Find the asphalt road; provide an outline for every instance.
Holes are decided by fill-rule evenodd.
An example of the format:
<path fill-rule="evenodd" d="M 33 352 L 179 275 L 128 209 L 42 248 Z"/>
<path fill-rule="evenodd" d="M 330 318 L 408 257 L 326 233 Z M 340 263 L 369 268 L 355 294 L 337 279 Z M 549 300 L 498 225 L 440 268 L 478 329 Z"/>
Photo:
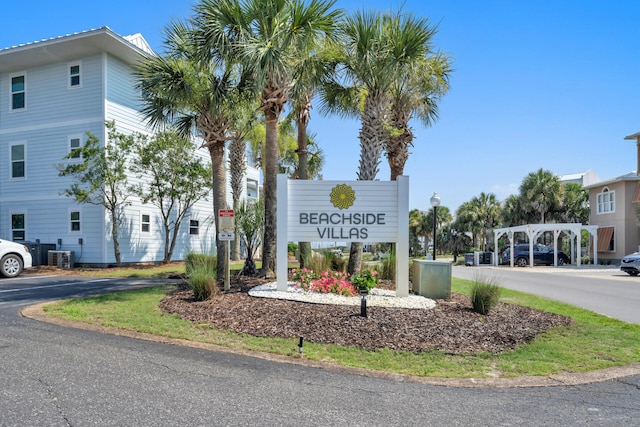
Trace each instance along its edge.
<path fill-rule="evenodd" d="M 584 266 L 579 269 L 573 266 L 555 267 L 544 267 L 540 266 L 532 267 L 486 266 L 453 266 L 452 271 L 452 276 L 473 280 L 492 281 L 503 287 L 541 296 L 558 301 L 567 303 L 630 323 L 640 324 L 640 277 L 632 277 L 614 267 Z"/>
<path fill-rule="evenodd" d="M 353 426 L 465 426 L 469 425 L 488 426 L 640 426 L 640 375 L 581 385 L 513 388 L 447 387 L 413 382 L 399 376 L 386 379 L 278 362 L 240 355 L 152 342 L 64 327 L 20 317 L 21 308 L 47 299 L 101 292 L 148 284 L 143 280 L 87 280 L 72 278 L 24 276 L 18 279 L 0 280 L 0 426 L 174 426 L 178 425 Z"/>

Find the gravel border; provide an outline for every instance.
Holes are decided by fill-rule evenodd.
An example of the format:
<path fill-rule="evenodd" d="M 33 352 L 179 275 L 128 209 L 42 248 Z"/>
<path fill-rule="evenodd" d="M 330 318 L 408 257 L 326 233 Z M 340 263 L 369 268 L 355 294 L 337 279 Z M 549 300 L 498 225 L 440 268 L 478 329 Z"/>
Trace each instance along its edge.
<path fill-rule="evenodd" d="M 361 297 L 357 296 L 351 297 L 328 293 L 310 292 L 306 292 L 292 282 L 288 282 L 288 291 L 278 291 L 276 282 L 256 286 L 249 290 L 248 294 L 253 297 L 258 297 L 279 299 L 321 304 L 350 305 L 361 305 Z M 410 295 L 407 297 L 397 297 L 395 291 L 382 289 L 372 289 L 370 293 L 365 297 L 367 306 L 390 307 L 420 309 L 430 309 L 435 308 L 436 304 L 434 300 L 422 296 L 414 295 Z"/>

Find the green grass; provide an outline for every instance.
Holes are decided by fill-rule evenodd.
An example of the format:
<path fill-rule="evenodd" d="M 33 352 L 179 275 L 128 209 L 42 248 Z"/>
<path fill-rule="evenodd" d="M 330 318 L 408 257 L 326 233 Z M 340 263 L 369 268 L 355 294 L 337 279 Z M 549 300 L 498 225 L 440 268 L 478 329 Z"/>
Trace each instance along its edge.
<path fill-rule="evenodd" d="M 480 378 L 490 376 L 491 372 L 499 372 L 501 377 L 540 376 L 571 372 L 583 372 L 627 364 L 640 361 L 640 325 L 632 325 L 565 304 L 502 288 L 501 301 L 523 305 L 572 317 L 576 322 L 571 326 L 552 330 L 523 347 L 497 355 L 485 353 L 462 356 L 445 354 L 440 352 L 418 353 L 385 350 L 367 351 L 357 348 L 305 342 L 303 355 L 306 359 L 336 363 L 342 365 L 410 375 L 450 378 Z M 292 356 L 297 355 L 297 340 L 274 338 L 260 338 L 216 329 L 207 324 L 194 324 L 163 312 L 157 306 L 169 287 L 156 287 L 89 298 L 58 302 L 46 307 L 47 313 L 61 318 L 170 337 L 210 343 L 245 350 L 252 350 Z M 470 294 L 472 282 L 455 278 L 451 280 L 453 292 Z"/>

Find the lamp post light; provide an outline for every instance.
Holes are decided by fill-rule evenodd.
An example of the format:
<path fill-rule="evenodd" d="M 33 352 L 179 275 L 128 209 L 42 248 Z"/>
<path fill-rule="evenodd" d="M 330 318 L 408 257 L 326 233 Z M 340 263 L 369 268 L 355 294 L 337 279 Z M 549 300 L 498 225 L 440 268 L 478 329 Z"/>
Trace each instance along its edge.
<path fill-rule="evenodd" d="M 434 210 L 433 221 L 433 254 L 432 256 L 433 260 L 436 260 L 436 236 L 437 214 L 437 208 L 440 204 L 440 198 L 436 191 L 434 193 L 430 200 L 431 206 L 432 206 Z"/>

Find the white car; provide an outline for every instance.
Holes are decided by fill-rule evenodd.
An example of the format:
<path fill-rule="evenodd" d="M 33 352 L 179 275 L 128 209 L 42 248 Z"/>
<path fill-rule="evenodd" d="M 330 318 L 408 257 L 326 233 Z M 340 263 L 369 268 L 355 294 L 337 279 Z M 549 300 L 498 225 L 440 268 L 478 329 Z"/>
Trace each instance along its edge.
<path fill-rule="evenodd" d="M 0 275 L 9 278 L 18 276 L 23 270 L 32 267 L 32 256 L 27 246 L 11 241 L 0 239 Z"/>
<path fill-rule="evenodd" d="M 640 252 L 636 252 L 625 256 L 621 261 L 620 269 L 628 274 L 632 276 L 637 276 L 640 272 Z"/>

